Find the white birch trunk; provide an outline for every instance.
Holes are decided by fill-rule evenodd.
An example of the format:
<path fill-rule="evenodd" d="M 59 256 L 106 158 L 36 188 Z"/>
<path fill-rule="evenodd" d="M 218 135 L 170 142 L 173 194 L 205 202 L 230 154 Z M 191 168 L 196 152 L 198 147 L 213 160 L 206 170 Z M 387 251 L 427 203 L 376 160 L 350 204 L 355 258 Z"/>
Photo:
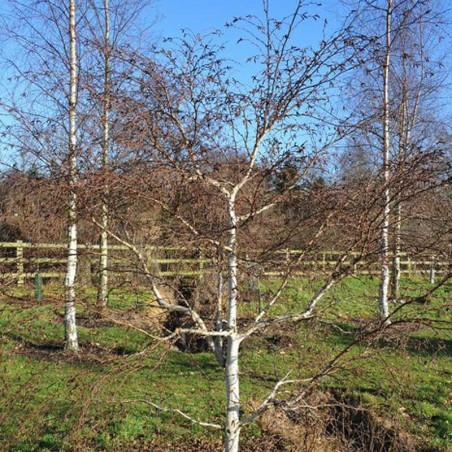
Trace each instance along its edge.
<path fill-rule="evenodd" d="M 379 299 L 380 305 L 380 314 L 382 319 L 386 324 L 390 324 L 389 315 L 388 293 L 390 279 L 389 262 L 389 228 L 390 206 L 390 192 L 389 188 L 390 170 L 389 165 L 390 153 L 390 127 L 389 94 L 389 72 L 391 52 L 391 19 L 393 4 L 393 0 L 387 0 L 386 19 L 386 50 L 385 59 L 383 63 L 383 90 L 384 94 L 383 111 L 383 183 L 384 187 L 383 200 L 383 218 L 381 230 L 381 255 L 382 259 L 381 270 L 381 278 Z"/>
<path fill-rule="evenodd" d="M 102 156 L 102 169 L 105 183 L 103 197 L 101 219 L 102 231 L 100 237 L 99 283 L 97 298 L 97 303 L 100 308 L 105 307 L 107 303 L 108 291 L 108 221 L 109 217 L 108 212 L 108 198 L 109 192 L 106 180 L 109 161 L 108 157 L 109 143 L 109 120 L 111 79 L 110 56 L 110 25 L 109 0 L 103 0 L 105 26 L 104 35 L 104 82 L 103 105 L 103 119 Z"/>
<path fill-rule="evenodd" d="M 229 200 L 229 235 L 228 246 L 229 250 L 228 259 L 228 329 L 231 334 L 228 338 L 227 347 L 226 366 L 226 376 L 227 408 L 225 430 L 225 451 L 230 452 L 238 452 L 240 431 L 240 397 L 239 374 L 239 355 L 240 339 L 237 333 L 238 277 L 237 252 L 237 218 L 235 212 L 235 200 L 233 196 Z"/>
<path fill-rule="evenodd" d="M 227 409 L 225 431 L 225 452 L 236 452 L 239 450 L 240 428 L 240 397 L 239 374 L 239 354 L 240 340 L 236 334 L 228 337 L 228 343 L 226 363 L 226 380 L 227 402 Z"/>
<path fill-rule="evenodd" d="M 77 198 L 76 194 L 77 172 L 77 161 L 76 148 L 77 144 L 76 131 L 77 80 L 76 28 L 76 17 L 75 0 L 69 0 L 69 26 L 70 48 L 70 85 L 69 108 L 69 145 L 68 168 L 69 197 L 68 202 L 68 249 L 67 270 L 65 280 L 65 349 L 75 351 L 79 349 L 76 321 L 76 313 L 75 302 L 76 298 L 75 287 L 75 283 L 77 268 Z"/>
<path fill-rule="evenodd" d="M 402 88 L 402 100 L 398 117 L 399 124 L 398 125 L 399 144 L 398 155 L 399 164 L 405 158 L 408 149 L 409 135 L 409 119 L 407 114 L 408 108 L 408 85 L 406 59 L 405 40 L 405 35 L 402 39 L 403 48 L 402 46 L 403 54 L 402 59 L 403 65 Z M 393 254 L 392 277 L 391 286 L 392 298 L 396 300 L 400 299 L 400 284 L 401 270 L 400 263 L 401 259 L 400 255 L 401 251 L 401 237 L 402 215 L 401 192 L 398 196 L 398 201 L 396 205 L 394 232 L 394 247 Z"/>
<path fill-rule="evenodd" d="M 393 299 L 397 300 L 400 298 L 400 294 L 401 260 L 401 223 L 402 207 L 400 201 L 397 205 L 396 210 L 394 230 L 395 237 L 394 238 L 394 244 L 392 272 L 392 286 L 391 290 Z"/>

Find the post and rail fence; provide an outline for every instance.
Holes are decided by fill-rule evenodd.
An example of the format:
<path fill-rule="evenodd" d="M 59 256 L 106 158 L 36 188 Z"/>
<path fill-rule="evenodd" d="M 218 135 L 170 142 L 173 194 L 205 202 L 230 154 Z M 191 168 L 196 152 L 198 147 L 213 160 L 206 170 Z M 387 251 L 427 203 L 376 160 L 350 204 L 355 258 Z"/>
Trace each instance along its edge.
<path fill-rule="evenodd" d="M 0 242 L 0 285 L 6 281 L 22 285 L 28 280 L 33 280 L 38 272 L 43 279 L 63 280 L 65 272 L 67 244 L 31 243 L 18 240 L 14 242 Z M 149 246 L 145 248 L 150 268 L 160 277 L 189 276 L 201 277 L 212 268 L 213 260 L 202 256 L 199 251 L 188 250 L 181 247 L 167 247 Z M 413 258 L 405 253 L 401 253 L 401 273 L 410 277 L 423 275 L 431 278 L 444 272 L 452 264 L 432 255 Z M 292 269 L 291 276 L 296 277 L 315 272 L 324 272 L 333 268 L 342 252 L 338 251 L 319 251 L 307 254 L 296 269 Z M 114 274 L 137 273 L 133 255 L 125 245 L 109 245 L 110 261 L 109 271 Z M 300 255 L 303 251 L 287 249 L 275 251 L 271 260 L 274 265 L 263 265 L 259 272 L 263 277 L 274 278 L 283 275 L 284 262 L 288 262 Z M 78 248 L 80 255 L 80 268 L 87 280 L 96 278 L 99 252 L 99 245 L 79 244 Z M 356 269 L 357 274 L 379 274 L 379 268 L 376 262 L 367 265 L 364 260 Z M 357 253 L 349 253 L 351 258 Z M 250 261 L 250 267 L 254 262 Z"/>

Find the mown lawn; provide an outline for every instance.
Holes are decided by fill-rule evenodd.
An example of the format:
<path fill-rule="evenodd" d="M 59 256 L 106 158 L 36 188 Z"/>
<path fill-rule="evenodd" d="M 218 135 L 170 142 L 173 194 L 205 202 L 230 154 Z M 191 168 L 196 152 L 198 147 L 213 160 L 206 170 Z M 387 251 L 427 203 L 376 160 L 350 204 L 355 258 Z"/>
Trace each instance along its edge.
<path fill-rule="evenodd" d="M 34 302 L 32 288 L 4 290 L 0 300 L 0 439 L 3 450 L 118 450 L 123 448 L 142 450 L 150 445 L 172 445 L 193 444 L 193 451 L 221 447 L 221 432 L 208 430 L 192 424 L 175 413 L 156 410 L 152 404 L 180 409 L 198 420 L 222 423 L 225 399 L 223 373 L 210 353 L 184 353 L 161 339 L 162 314 L 152 307 L 152 299 L 146 290 L 116 290 L 111 293 L 109 307 L 102 319 L 92 310 L 96 295 L 93 289 L 83 289 L 79 304 L 79 331 L 82 350 L 79 354 L 67 354 L 62 350 L 63 326 L 63 305 L 59 288 L 46 287 L 44 301 Z M 290 372 L 290 379 L 307 379 L 323 371 L 344 348 L 349 347 L 348 351 L 332 365 L 328 376 L 318 382 L 316 390 L 338 394 L 367 408 L 379 418 L 388 420 L 424 444 L 427 450 L 446 450 L 452 439 L 452 372 L 451 285 L 443 287 L 428 304 L 412 303 L 397 312 L 395 325 L 383 333 L 376 329 L 378 279 L 351 278 L 336 286 L 319 306 L 318 317 L 302 324 L 280 326 L 254 336 L 243 343 L 241 361 L 243 410 L 246 415 L 267 395 L 277 380 Z M 274 313 L 279 314 L 301 310 L 319 282 L 304 280 L 291 282 Z M 418 297 L 424 293 L 426 285 L 423 280 L 403 281 L 403 298 Z M 244 444 L 252 451 L 255 438 L 266 434 L 261 425 L 257 424 L 244 430 Z M 247 302 L 241 308 L 245 324 L 258 309 L 257 303 Z M 276 289 L 278 282 L 262 283 L 261 291 L 266 294 Z M 294 385 L 280 395 L 284 398 L 303 387 Z"/>

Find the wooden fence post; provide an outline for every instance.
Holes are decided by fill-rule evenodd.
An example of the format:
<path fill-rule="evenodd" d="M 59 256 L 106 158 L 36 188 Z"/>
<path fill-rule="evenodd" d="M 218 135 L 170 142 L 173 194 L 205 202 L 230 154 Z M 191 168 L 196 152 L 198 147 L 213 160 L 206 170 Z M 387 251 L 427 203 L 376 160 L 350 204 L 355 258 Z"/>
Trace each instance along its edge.
<path fill-rule="evenodd" d="M 16 244 L 17 276 L 17 285 L 19 286 L 23 286 L 24 284 L 24 269 L 23 248 L 23 241 L 21 240 L 17 240 Z"/>

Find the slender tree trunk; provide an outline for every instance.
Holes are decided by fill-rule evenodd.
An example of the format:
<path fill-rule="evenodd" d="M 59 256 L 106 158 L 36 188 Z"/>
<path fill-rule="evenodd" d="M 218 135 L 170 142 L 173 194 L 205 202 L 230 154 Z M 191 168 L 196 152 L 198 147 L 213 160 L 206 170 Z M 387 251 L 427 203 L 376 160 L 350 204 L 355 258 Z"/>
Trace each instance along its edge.
<path fill-rule="evenodd" d="M 227 401 L 226 431 L 225 452 L 235 452 L 239 450 L 240 428 L 240 397 L 239 374 L 239 355 L 240 339 L 236 336 L 238 335 L 228 336 L 228 345 L 226 363 L 226 379 Z"/>
<path fill-rule="evenodd" d="M 417 121 L 417 114 L 422 92 L 422 86 L 418 87 L 416 95 L 413 100 L 413 104 L 410 109 L 409 87 L 410 83 L 409 74 L 407 64 L 410 57 L 410 49 L 406 48 L 407 44 L 405 30 L 402 29 L 401 33 L 402 53 L 402 76 L 401 80 L 402 86 L 402 97 L 400 106 L 398 134 L 399 147 L 398 151 L 399 167 L 408 155 L 411 133 Z M 401 267 L 400 267 L 402 239 L 401 233 L 402 229 L 402 213 L 403 209 L 401 200 L 403 193 L 399 193 L 395 216 L 394 235 L 394 252 L 392 272 L 392 280 L 391 289 L 393 299 L 400 299 L 400 287 Z M 421 43 L 421 51 L 420 60 L 424 61 Z"/>
<path fill-rule="evenodd" d="M 399 169 L 407 154 L 409 138 L 410 121 L 408 117 L 408 88 L 407 65 L 407 57 L 408 53 L 405 48 L 406 42 L 406 38 L 404 30 L 402 30 L 402 63 L 403 67 L 402 80 L 402 96 L 398 119 L 398 166 Z M 400 299 L 400 286 L 401 268 L 400 264 L 401 258 L 401 249 L 402 205 L 401 201 L 402 193 L 398 193 L 394 219 L 394 240 L 393 259 L 391 283 L 391 295 L 394 300 Z M 414 110 L 412 118 L 414 122 L 415 111 Z"/>
<path fill-rule="evenodd" d="M 97 298 L 98 307 L 105 307 L 107 303 L 108 291 L 108 236 L 107 232 L 109 215 L 108 214 L 108 198 L 109 192 L 107 180 L 108 167 L 109 163 L 108 155 L 109 145 L 109 122 L 111 79 L 110 56 L 111 56 L 110 35 L 110 27 L 109 0 L 104 0 L 104 17 L 105 21 L 104 42 L 104 82 L 103 105 L 103 122 L 102 155 L 102 168 L 104 183 L 104 189 L 102 207 L 101 220 L 102 230 L 100 236 L 99 282 Z"/>
<path fill-rule="evenodd" d="M 400 297 L 400 284 L 401 270 L 400 263 L 401 259 L 400 255 L 401 251 L 401 237 L 402 215 L 402 208 L 401 197 L 402 193 L 398 193 L 396 197 L 397 199 L 395 208 L 394 219 L 393 260 L 392 264 L 391 287 L 391 295 L 394 300 L 398 300 Z M 401 111 L 399 115 L 399 147 L 398 152 L 399 168 L 401 163 L 406 155 L 407 144 L 406 143 L 406 134 L 405 130 L 407 101 L 406 88 L 404 85 L 403 91 L 404 91 L 402 100 Z"/>
<path fill-rule="evenodd" d="M 384 187 L 383 200 L 383 218 L 381 230 L 381 253 L 382 257 L 381 274 L 380 293 L 379 297 L 381 318 L 388 324 L 390 323 L 389 317 L 389 310 L 388 297 L 390 277 L 389 266 L 389 229 L 390 207 L 390 192 L 389 188 L 390 170 L 389 164 L 390 154 L 390 122 L 389 89 L 389 72 L 391 52 L 391 20 L 393 5 L 393 0 L 387 0 L 386 19 L 386 48 L 385 59 L 383 63 L 383 91 L 384 95 L 383 110 L 383 183 Z"/>
<path fill-rule="evenodd" d="M 400 200 L 396 207 L 395 217 L 394 232 L 394 245 L 393 254 L 392 275 L 391 288 L 392 298 L 397 301 L 400 297 L 400 288 L 401 266 L 401 232 L 402 210 L 402 206 Z"/>
<path fill-rule="evenodd" d="M 231 334 L 228 338 L 227 344 L 226 371 L 227 411 L 226 416 L 225 435 L 226 439 L 225 444 L 225 451 L 230 452 L 238 452 L 240 431 L 240 397 L 239 374 L 239 349 L 241 340 L 237 332 L 238 277 L 237 254 L 237 221 L 235 210 L 234 199 L 232 198 L 229 203 L 229 236 L 228 245 L 229 249 L 228 260 L 228 328 Z"/>
<path fill-rule="evenodd" d="M 70 55 L 70 85 L 69 108 L 69 144 L 68 167 L 69 198 L 68 201 L 68 250 L 67 269 L 65 281 L 65 349 L 74 351 L 79 349 L 76 321 L 76 313 L 75 302 L 76 298 L 75 287 L 75 283 L 77 268 L 77 197 L 76 193 L 77 173 L 77 148 L 76 125 L 77 87 L 77 64 L 76 41 L 76 17 L 75 0 L 69 0 L 69 17 Z"/>

